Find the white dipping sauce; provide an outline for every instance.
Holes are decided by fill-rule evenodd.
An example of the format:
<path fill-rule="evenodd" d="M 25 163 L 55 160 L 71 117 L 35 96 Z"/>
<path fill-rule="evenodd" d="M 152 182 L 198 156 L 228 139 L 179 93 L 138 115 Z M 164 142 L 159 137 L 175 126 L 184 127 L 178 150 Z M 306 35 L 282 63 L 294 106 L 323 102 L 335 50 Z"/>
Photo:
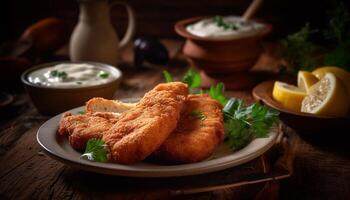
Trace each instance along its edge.
<path fill-rule="evenodd" d="M 223 38 L 227 39 L 232 38 L 238 38 L 244 36 L 250 35 L 254 35 L 264 30 L 265 26 L 264 24 L 259 23 L 252 21 L 247 21 L 237 16 L 230 16 L 222 17 L 218 16 L 220 17 L 209 18 L 201 20 L 193 24 L 188 25 L 186 28 L 187 31 L 196 36 L 206 38 L 215 38 L 219 39 Z"/>
<path fill-rule="evenodd" d="M 82 64 L 66 63 L 62 63 L 64 64 L 59 64 L 49 67 L 39 69 L 32 72 L 28 75 L 28 81 L 35 84 L 43 86 L 59 88 L 63 88 L 82 87 L 98 85 L 106 83 L 116 79 L 119 75 L 110 71 L 109 71 L 104 68 L 89 64 Z"/>

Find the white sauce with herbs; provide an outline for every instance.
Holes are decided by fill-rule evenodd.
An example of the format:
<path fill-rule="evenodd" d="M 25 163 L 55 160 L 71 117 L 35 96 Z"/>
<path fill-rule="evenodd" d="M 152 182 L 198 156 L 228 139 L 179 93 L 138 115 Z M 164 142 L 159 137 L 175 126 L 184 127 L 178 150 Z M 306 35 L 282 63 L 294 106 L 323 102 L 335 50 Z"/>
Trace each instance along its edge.
<path fill-rule="evenodd" d="M 105 68 L 89 64 L 62 63 L 54 66 L 44 68 L 31 72 L 28 76 L 28 81 L 35 84 L 43 86 L 59 88 L 64 88 L 81 87 L 98 85 L 106 83 L 116 79 L 118 76 L 118 74 L 113 73 Z"/>
<path fill-rule="evenodd" d="M 233 38 L 238 38 L 244 36 L 250 35 L 254 35 L 264 30 L 265 26 L 264 24 L 259 23 L 252 21 L 247 21 L 237 16 L 228 16 L 224 17 L 216 16 L 218 17 L 204 19 L 197 22 L 193 24 L 188 25 L 186 28 L 187 31 L 196 36 L 206 38 L 226 39 Z"/>

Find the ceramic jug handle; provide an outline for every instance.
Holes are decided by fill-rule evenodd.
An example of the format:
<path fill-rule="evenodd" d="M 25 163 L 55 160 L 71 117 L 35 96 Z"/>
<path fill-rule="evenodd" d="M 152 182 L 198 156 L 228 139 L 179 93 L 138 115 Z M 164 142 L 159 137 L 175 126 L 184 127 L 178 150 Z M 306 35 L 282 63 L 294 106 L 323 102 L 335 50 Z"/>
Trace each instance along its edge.
<path fill-rule="evenodd" d="M 124 2 L 116 1 L 112 1 L 110 4 L 111 9 L 112 7 L 117 5 L 121 5 L 125 7 L 128 15 L 128 25 L 127 29 L 123 38 L 120 42 L 119 44 L 119 48 L 124 48 L 130 41 L 134 35 L 135 31 L 135 16 L 134 12 L 132 8 L 128 3 Z"/>

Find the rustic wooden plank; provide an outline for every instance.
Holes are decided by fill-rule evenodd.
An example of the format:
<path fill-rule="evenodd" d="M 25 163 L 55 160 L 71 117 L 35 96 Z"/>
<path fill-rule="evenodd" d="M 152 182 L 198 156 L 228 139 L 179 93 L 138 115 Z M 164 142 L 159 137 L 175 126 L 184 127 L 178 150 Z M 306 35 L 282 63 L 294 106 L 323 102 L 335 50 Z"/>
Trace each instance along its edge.
<path fill-rule="evenodd" d="M 29 104 L 16 119 L 0 123 L 5 130 L 0 131 L 0 180 L 0 199 L 94 199 L 98 198 L 109 199 L 148 199 L 169 198 L 168 190 L 150 191 L 151 186 L 157 182 L 153 180 L 135 181 L 121 177 L 114 177 L 86 172 L 68 167 L 48 157 L 41 154 L 39 146 L 36 142 L 35 135 L 38 128 L 46 119 L 39 115 Z M 350 195 L 350 162 L 347 141 L 341 138 L 331 142 L 331 135 L 329 140 L 322 142 L 311 141 L 303 137 L 298 138 L 296 145 L 296 159 L 294 165 L 295 172 L 291 178 L 283 181 L 280 190 L 282 199 L 347 199 Z M 124 80 L 115 97 L 118 98 L 141 97 L 144 92 L 163 80 L 161 72 L 162 69 L 125 69 L 132 66 L 125 65 L 121 67 L 125 72 Z M 174 197 L 174 199 L 230 199 L 238 196 L 246 198 L 252 197 L 258 191 L 256 186 L 245 187 L 191 195 Z M 256 68 L 267 68 L 272 65 L 276 69 L 279 62 L 275 50 L 268 54 L 272 59 L 264 56 Z M 178 80 L 186 70 L 187 64 L 181 61 L 177 63 L 172 63 L 167 68 Z M 249 90 L 227 91 L 227 95 L 245 99 L 249 102 L 253 101 Z M 287 128 L 286 133 L 298 136 L 293 130 Z M 136 185 L 142 188 L 139 190 L 135 190 Z"/>
<path fill-rule="evenodd" d="M 0 193 L 4 196 L 10 199 L 28 199 L 32 198 L 37 199 L 43 199 L 54 196 L 60 199 L 69 199 L 73 194 L 73 190 L 71 189 L 69 184 L 61 184 L 60 181 L 61 176 L 66 167 L 62 164 L 42 154 L 39 146 L 36 141 L 36 131 L 42 122 L 35 123 L 31 129 L 31 130 L 25 132 L 21 138 L 19 138 L 12 148 L 6 152 L 6 154 L 0 157 L 0 163 L 3 163 L 0 167 Z M 56 190 L 60 191 L 55 193 Z"/>
<path fill-rule="evenodd" d="M 35 140 L 36 131 L 39 125 L 37 123 L 31 130 L 26 132 L 18 141 L 0 160 L 5 165 L 1 165 L 0 184 L 0 194 L 5 197 L 11 199 L 27 199 L 31 198 L 38 199 L 44 199 L 47 197 L 58 199 L 76 199 L 84 197 L 104 197 L 108 198 L 117 196 L 122 199 L 144 199 L 144 197 L 162 197 L 169 195 L 167 190 L 157 190 L 157 192 L 152 192 L 146 188 L 163 184 L 154 179 L 141 179 L 141 182 L 136 179 L 130 179 L 123 177 L 115 177 L 85 172 L 67 167 L 60 163 L 48 157 L 37 153 L 40 149 Z M 165 183 L 178 182 L 179 179 L 168 179 Z M 251 170 L 254 169 L 250 167 L 245 170 Z M 140 190 L 133 190 L 138 187 Z M 144 189 L 140 189 L 145 185 Z"/>

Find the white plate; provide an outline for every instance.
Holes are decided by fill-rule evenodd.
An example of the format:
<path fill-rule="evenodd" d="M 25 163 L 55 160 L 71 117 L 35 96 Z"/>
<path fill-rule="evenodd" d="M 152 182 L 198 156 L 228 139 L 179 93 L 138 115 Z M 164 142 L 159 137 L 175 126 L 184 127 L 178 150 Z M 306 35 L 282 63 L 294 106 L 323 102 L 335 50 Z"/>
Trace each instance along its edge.
<path fill-rule="evenodd" d="M 81 153 L 73 149 L 66 138 L 62 138 L 58 136 L 57 131 L 58 126 L 62 113 L 52 118 L 43 124 L 39 129 L 37 135 L 37 140 L 41 147 L 53 158 L 68 165 L 89 171 L 106 174 L 115 175 L 135 177 L 169 177 L 195 175 L 218 171 L 239 165 L 245 163 L 254 159 L 261 155 L 274 145 L 277 135 L 277 128 L 272 128 L 267 138 L 263 138 L 255 139 L 243 149 L 233 152 L 224 144 L 219 145 L 213 155 L 206 160 L 197 163 L 173 165 L 162 165 L 145 161 L 131 165 L 124 165 L 113 163 L 102 163 L 89 161 L 81 158 L 80 159 Z M 69 112 L 75 113 L 84 110 L 84 106 L 70 110 Z"/>

